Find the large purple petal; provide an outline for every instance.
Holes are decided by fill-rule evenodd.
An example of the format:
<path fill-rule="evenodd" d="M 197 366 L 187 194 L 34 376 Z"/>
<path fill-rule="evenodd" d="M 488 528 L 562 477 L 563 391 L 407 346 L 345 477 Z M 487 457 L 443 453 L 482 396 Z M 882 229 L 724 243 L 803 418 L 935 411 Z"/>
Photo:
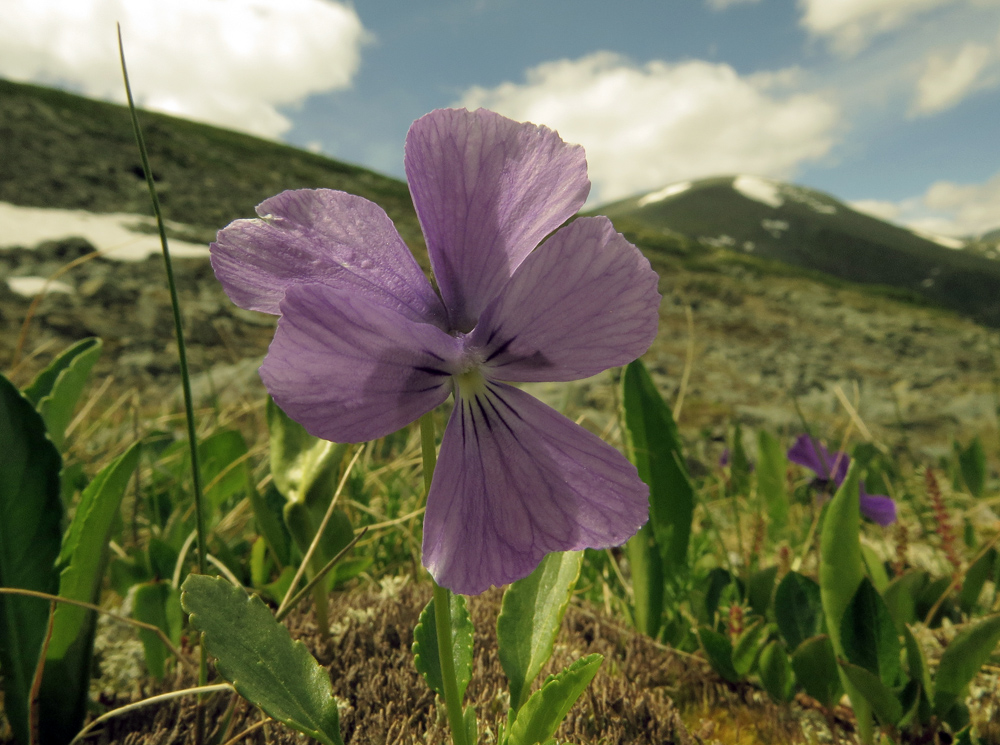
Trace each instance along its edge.
<path fill-rule="evenodd" d="M 883 495 L 868 495 L 865 489 L 864 482 L 860 482 L 860 508 L 862 515 L 884 527 L 896 522 L 896 505 L 890 497 Z"/>
<path fill-rule="evenodd" d="M 787 453 L 788 459 L 792 462 L 810 469 L 821 479 L 825 481 L 832 481 L 838 488 L 846 476 L 850 462 L 849 456 L 845 453 L 839 452 L 831 454 L 823 445 L 806 434 L 801 434 Z"/>
<path fill-rule="evenodd" d="M 487 382 L 477 395 L 459 397 L 443 438 L 439 459 L 428 497 L 424 525 L 423 562 L 439 584 L 461 594 L 478 594 L 492 586 L 511 582 L 528 575 L 548 552 L 610 547 L 625 542 L 648 519 L 648 489 L 630 463 L 613 447 L 527 394 L 506 385 Z"/>
<path fill-rule="evenodd" d="M 406 139 L 405 168 L 413 201 L 420 219 L 434 273 L 454 330 L 469 331 L 474 327 L 481 311 L 536 245 L 583 206 L 590 189 L 584 152 L 580 146 L 567 144 L 552 130 L 527 123 L 519 123 L 483 109 L 474 111 L 448 109 L 433 111 L 412 124 Z"/>
<path fill-rule="evenodd" d="M 278 406 L 317 437 L 340 442 L 361 442 L 394 432 L 445 401 L 452 389 L 452 376 L 461 353 L 459 342 L 434 325 L 415 322 L 367 297 L 319 284 L 290 285 L 280 305 L 281 317 L 273 340 L 260 371 L 262 379 Z"/>
<path fill-rule="evenodd" d="M 444 307 L 385 212 L 379 206 L 363 198 L 330 189 L 286 191 L 261 203 L 256 209 L 260 218 L 236 220 L 220 232 L 211 247 L 212 268 L 232 301 L 243 308 L 277 314 L 284 292 L 293 284 L 317 282 L 344 289 L 396 310 L 413 320 L 431 322 L 444 327 L 446 320 Z"/>
<path fill-rule="evenodd" d="M 484 373 L 493 379 L 519 382 L 578 380 L 633 360 L 645 352 L 657 333 L 660 296 L 657 290 L 658 278 L 641 252 L 617 232 L 606 217 L 581 218 L 562 228 L 525 259 L 497 297 L 485 310 L 469 341 L 484 359 Z"/>

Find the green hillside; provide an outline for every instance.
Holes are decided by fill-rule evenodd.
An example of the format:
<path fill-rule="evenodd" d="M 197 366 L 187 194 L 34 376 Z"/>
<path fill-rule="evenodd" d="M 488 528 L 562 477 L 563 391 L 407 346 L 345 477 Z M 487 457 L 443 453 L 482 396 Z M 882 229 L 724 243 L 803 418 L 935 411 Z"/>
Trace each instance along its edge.
<path fill-rule="evenodd" d="M 140 117 L 165 217 L 198 229 L 199 241 L 208 242 L 217 230 L 236 218 L 252 216 L 255 205 L 284 189 L 328 187 L 351 192 L 375 201 L 385 209 L 411 247 L 422 247 L 422 238 L 406 185 L 398 180 L 285 145 L 165 115 L 141 112 Z M 26 206 L 83 209 L 100 213 L 117 212 L 152 214 L 127 108 L 50 89 L 0 80 L 0 201 Z"/>
<path fill-rule="evenodd" d="M 686 243 L 690 249 L 720 248 L 825 274 L 852 282 L 893 287 L 953 309 L 992 326 L 1000 325 L 1000 264 L 980 252 L 949 249 L 905 229 L 858 212 L 826 194 L 793 185 L 767 182 L 774 192 L 753 199 L 734 187 L 734 177 L 704 179 L 677 193 L 655 200 L 655 194 L 630 198 L 601 208 L 624 231 L 651 237 L 658 233 L 675 243 Z"/>

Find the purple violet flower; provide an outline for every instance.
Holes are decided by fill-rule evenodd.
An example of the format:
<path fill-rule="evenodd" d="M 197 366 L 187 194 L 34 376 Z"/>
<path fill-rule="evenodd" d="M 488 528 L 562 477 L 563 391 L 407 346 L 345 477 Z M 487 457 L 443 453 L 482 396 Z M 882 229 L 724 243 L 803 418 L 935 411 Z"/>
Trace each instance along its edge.
<path fill-rule="evenodd" d="M 221 231 L 211 248 L 213 268 L 228 295 L 240 307 L 279 315 L 277 330 L 259 374 L 277 404 L 312 434 L 337 442 L 361 442 L 397 431 L 455 395 L 455 406 L 444 434 L 424 516 L 423 563 L 439 584 L 461 594 L 474 594 L 528 575 L 548 552 L 617 546 L 634 534 L 648 518 L 648 489 L 618 450 L 509 383 L 574 381 L 632 361 L 644 352 L 656 336 L 660 296 L 650 263 L 602 217 L 584 217 L 560 227 L 583 206 L 590 188 L 584 152 L 545 127 L 518 123 L 482 109 L 434 111 L 413 123 L 406 138 L 405 169 L 440 294 L 435 292 L 382 208 L 362 198 L 328 189 L 286 191 L 257 206 L 258 219 L 237 220 Z"/>
<path fill-rule="evenodd" d="M 816 484 L 819 489 L 824 490 L 832 484 L 834 489 L 838 489 L 846 477 L 850 463 L 850 457 L 844 452 L 831 453 L 819 442 L 804 434 L 799 436 L 787 454 L 788 459 L 792 462 L 810 469 L 817 475 Z M 860 512 L 869 519 L 884 527 L 896 521 L 896 505 L 890 497 L 883 495 L 870 495 L 866 492 L 864 481 L 859 481 Z"/>

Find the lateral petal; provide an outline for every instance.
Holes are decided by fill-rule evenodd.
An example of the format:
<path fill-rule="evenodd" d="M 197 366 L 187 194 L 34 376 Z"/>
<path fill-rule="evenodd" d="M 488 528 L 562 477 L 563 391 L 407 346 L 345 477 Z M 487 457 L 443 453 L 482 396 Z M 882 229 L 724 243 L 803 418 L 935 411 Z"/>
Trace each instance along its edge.
<path fill-rule="evenodd" d="M 495 300 L 484 311 L 470 339 L 471 346 L 480 348 L 485 373 L 497 380 L 521 382 L 578 380 L 629 362 L 643 354 L 656 336 L 659 317 L 658 277 L 643 254 L 616 231 L 607 217 L 580 218 L 556 232 L 522 262 Z"/>
<path fill-rule="evenodd" d="M 448 310 L 451 328 L 465 333 L 474 327 L 479 314 L 536 245 L 583 206 L 590 189 L 583 148 L 565 143 L 553 130 L 527 123 L 519 123 L 487 110 L 444 109 L 431 112 L 413 123 L 406 138 L 405 168 L 413 201 L 422 226 L 437 283 Z"/>
<path fill-rule="evenodd" d="M 210 251 L 213 269 L 232 302 L 246 309 L 278 314 L 281 298 L 290 285 L 317 282 L 349 290 L 406 315 L 410 320 L 431 322 L 443 327 L 446 320 L 444 307 L 383 209 L 367 199 L 328 189 L 286 191 L 261 203 L 256 209 L 260 218 L 236 220 L 220 232 Z"/>
<path fill-rule="evenodd" d="M 292 284 L 278 307 L 281 314 L 273 340 L 260 370 L 261 378 L 277 404 L 315 436 L 338 442 L 359 442 L 374 439 L 398 430 L 445 401 L 452 389 L 453 364 L 461 352 L 459 342 L 432 324 L 418 323 L 368 297 L 320 284 Z"/>
<path fill-rule="evenodd" d="M 600 548 L 623 544 L 648 518 L 648 488 L 639 478 L 635 467 L 610 445 L 527 394 L 512 387 L 487 381 L 482 392 L 470 397 L 459 397 L 445 433 L 427 502 L 424 525 L 423 562 L 439 584 L 461 594 L 478 594 L 492 586 L 512 582 L 529 574 L 548 552 Z"/>
<path fill-rule="evenodd" d="M 889 497 L 884 495 L 868 495 L 865 489 L 864 482 L 860 482 L 860 509 L 863 516 L 884 527 L 894 523 L 897 518 L 896 503 Z"/>

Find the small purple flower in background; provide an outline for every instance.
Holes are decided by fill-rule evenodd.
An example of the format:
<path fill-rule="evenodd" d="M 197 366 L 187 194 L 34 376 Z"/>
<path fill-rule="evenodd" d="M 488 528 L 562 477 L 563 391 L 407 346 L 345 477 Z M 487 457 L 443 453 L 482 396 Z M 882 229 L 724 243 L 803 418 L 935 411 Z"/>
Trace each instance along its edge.
<path fill-rule="evenodd" d="M 804 434 L 799 436 L 787 454 L 788 459 L 792 462 L 810 469 L 817 475 L 816 484 L 819 489 L 825 490 L 832 484 L 832 490 L 838 489 L 846 477 L 850 463 L 850 457 L 844 452 L 831 453 L 819 442 Z M 868 495 L 863 481 L 859 482 L 860 507 L 862 515 L 884 527 L 896 521 L 896 507 L 894 501 L 886 495 Z"/>
<path fill-rule="evenodd" d="M 357 442 L 378 438 L 404 427 L 455 394 L 455 407 L 445 431 L 425 513 L 423 562 L 439 584 L 461 594 L 474 594 L 528 575 L 548 552 L 617 546 L 633 535 L 648 517 L 648 490 L 633 467 L 615 448 L 509 383 L 574 381 L 629 362 L 645 352 L 657 333 L 659 296 L 650 263 L 602 217 L 582 218 L 560 227 L 583 206 L 590 188 L 583 148 L 564 143 L 554 131 L 481 110 L 437 110 L 413 123 L 406 138 L 405 169 L 440 294 L 434 291 L 382 208 L 362 198 L 333 190 L 286 191 L 257 206 L 258 219 L 238 220 L 222 230 L 212 248 L 212 267 L 230 298 L 241 307 L 280 315 L 275 335 L 261 369 L 261 377 L 277 404 L 312 434 L 332 441 Z"/>

